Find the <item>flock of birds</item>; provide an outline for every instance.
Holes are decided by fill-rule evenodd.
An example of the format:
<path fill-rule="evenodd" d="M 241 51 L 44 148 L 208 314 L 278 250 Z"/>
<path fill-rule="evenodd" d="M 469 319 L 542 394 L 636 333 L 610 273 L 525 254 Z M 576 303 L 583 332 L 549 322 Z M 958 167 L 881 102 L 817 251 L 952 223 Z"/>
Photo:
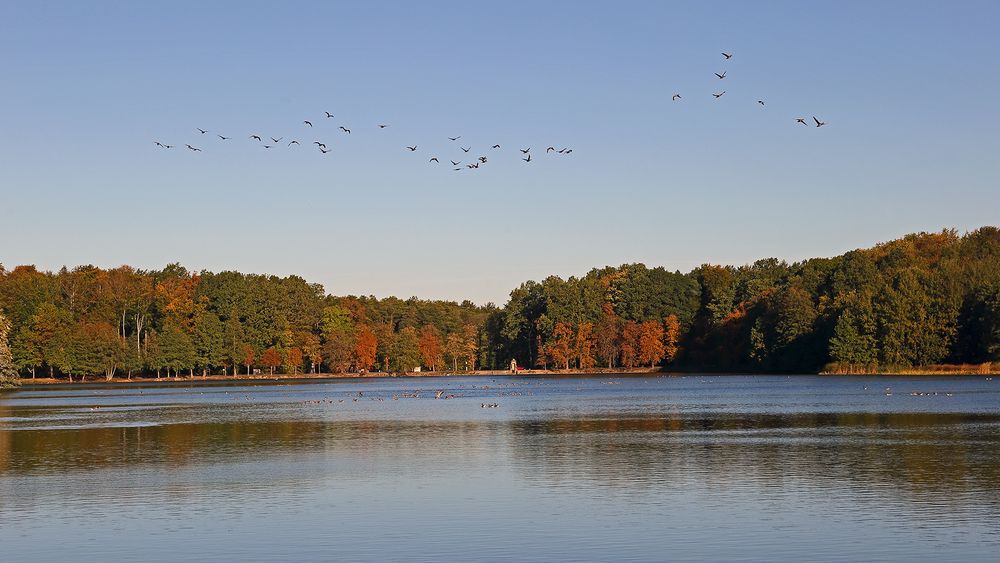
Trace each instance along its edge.
<path fill-rule="evenodd" d="M 455 157 L 449 157 L 443 160 L 450 164 L 454 171 L 477 170 L 488 163 L 492 154 L 501 149 L 501 144 L 495 143 L 490 145 L 488 150 L 472 153 L 473 145 L 464 146 L 461 135 L 447 138 L 450 143 L 462 151 L 454 153 Z M 249 141 L 269 150 L 278 147 L 289 149 L 310 144 L 321 154 L 325 155 L 333 151 L 324 140 L 314 139 L 318 135 L 300 136 L 285 141 L 285 136 L 264 136 L 252 132 L 248 137 Z M 551 145 L 544 148 L 544 154 L 551 156 L 567 156 L 573 154 L 573 149 L 568 147 L 559 148 Z M 312 133 L 320 128 L 315 126 L 312 120 L 306 119 L 300 123 L 302 133 Z M 534 161 L 530 147 L 519 148 L 521 160 L 527 164 Z M 339 125 L 336 130 L 342 135 L 350 136 L 353 130 L 345 125 Z M 324 122 L 335 117 L 331 112 L 325 110 L 316 123 Z M 400 150 L 417 153 L 420 145 L 416 144 L 404 145 Z M 438 165 L 442 164 L 442 159 L 432 153 L 426 163 Z M 161 149 L 173 149 L 175 145 L 163 143 L 157 139 L 154 144 Z M 185 143 L 185 147 L 193 152 L 203 152 L 201 146 Z M 232 141 L 233 137 L 214 132 L 220 142 Z M 727 79 L 727 70 L 713 74 L 720 81 Z M 814 115 L 812 120 L 817 128 L 827 124 Z M 726 94 L 726 89 L 718 92 L 712 92 L 712 96 L 717 100 Z M 684 99 L 680 93 L 674 93 L 671 98 L 674 103 Z M 795 121 L 800 124 L 810 126 L 805 117 L 796 117 Z M 733 58 L 733 53 L 721 52 L 722 56 L 726 62 Z M 200 135 L 208 135 L 211 131 L 198 127 L 196 129 Z M 384 123 L 377 123 L 378 130 L 383 130 L 391 126 Z M 766 102 L 759 98 L 756 103 L 764 108 Z"/>
<path fill-rule="evenodd" d="M 460 149 L 462 153 L 456 153 L 456 158 L 446 158 L 446 162 L 450 163 L 454 171 L 477 170 L 488 162 L 491 157 L 487 154 L 472 153 L 473 145 L 465 146 L 459 142 L 463 136 L 446 137 L 450 143 Z M 252 132 L 248 137 L 249 142 L 259 145 L 264 149 L 301 147 L 310 141 L 293 138 L 286 142 L 284 136 L 262 136 Z M 549 146 L 545 150 L 546 155 L 556 156 L 558 155 L 567 156 L 573 153 L 573 148 Z M 310 142 L 324 156 L 332 151 L 325 141 L 317 139 Z M 527 163 L 533 162 L 531 147 L 519 148 L 521 160 Z M 301 126 L 307 133 L 317 129 L 312 121 L 307 119 L 302 121 Z M 173 149 L 177 145 L 167 144 L 158 140 L 153 143 L 161 149 Z M 419 149 L 418 144 L 404 146 L 400 149 L 415 154 Z M 340 135 L 350 135 L 353 131 L 348 127 L 341 124 L 338 128 Z M 201 146 L 185 143 L 185 147 L 193 152 L 203 152 Z M 221 143 L 233 140 L 232 136 L 214 133 Z M 499 143 L 493 143 L 486 153 L 494 153 L 503 149 Z M 431 164 L 441 164 L 441 158 L 432 154 L 427 162 Z M 197 127 L 196 131 L 201 135 L 210 134 L 210 130 Z M 376 126 L 380 131 L 389 128 L 390 124 L 380 123 Z M 324 121 L 335 117 L 332 113 L 325 111 Z"/>
<path fill-rule="evenodd" d="M 716 78 L 721 81 L 726 79 L 728 71 L 724 70 L 721 73 L 717 72 L 713 73 Z M 811 117 L 817 128 L 824 126 L 827 123 L 814 116 Z M 809 125 L 805 117 L 795 117 L 796 123 L 807 126 Z M 727 93 L 725 89 L 711 94 L 717 100 Z M 721 52 L 724 61 L 728 61 L 733 58 L 733 53 Z M 674 93 L 671 99 L 674 103 L 683 99 L 679 93 Z M 761 99 L 755 100 L 761 107 L 765 107 L 765 101 Z"/>

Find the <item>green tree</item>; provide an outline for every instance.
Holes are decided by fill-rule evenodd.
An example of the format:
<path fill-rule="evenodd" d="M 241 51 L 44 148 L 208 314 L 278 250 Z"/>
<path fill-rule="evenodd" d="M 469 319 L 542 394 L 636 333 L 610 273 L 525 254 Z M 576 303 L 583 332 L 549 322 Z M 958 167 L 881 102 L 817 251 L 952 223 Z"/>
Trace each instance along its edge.
<path fill-rule="evenodd" d="M 14 364 L 12 355 L 8 344 L 11 326 L 9 321 L 0 310 L 0 389 L 9 388 L 18 386 L 20 382 L 17 369 Z"/>

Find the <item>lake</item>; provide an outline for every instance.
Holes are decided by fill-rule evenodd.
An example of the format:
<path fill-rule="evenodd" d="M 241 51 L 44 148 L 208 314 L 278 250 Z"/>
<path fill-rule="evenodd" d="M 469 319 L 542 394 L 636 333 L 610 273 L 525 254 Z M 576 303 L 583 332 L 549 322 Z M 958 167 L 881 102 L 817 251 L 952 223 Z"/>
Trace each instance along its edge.
<path fill-rule="evenodd" d="M 590 377 L 479 377 L 346 379 L 317 382 L 243 382 L 26 387 L 0 396 L 0 560 L 205 560 L 486 561 L 669 560 L 929 560 L 996 561 L 1000 548 L 1000 378 L 970 377 L 671 376 L 635 377 L 602 375 Z"/>

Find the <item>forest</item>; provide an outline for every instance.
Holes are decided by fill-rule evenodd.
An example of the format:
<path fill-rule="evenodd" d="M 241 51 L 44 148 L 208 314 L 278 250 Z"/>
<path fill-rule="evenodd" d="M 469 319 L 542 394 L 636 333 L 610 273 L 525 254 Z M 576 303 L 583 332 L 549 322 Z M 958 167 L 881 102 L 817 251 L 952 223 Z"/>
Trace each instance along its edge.
<path fill-rule="evenodd" d="M 109 270 L 87 265 L 48 273 L 27 265 L 0 269 L 0 322 L 9 334 L 9 360 L 22 378 L 80 379 L 220 375 L 371 372 L 448 371 L 506 369 L 514 358 L 520 366 L 553 370 L 652 367 L 692 371 L 815 373 L 820 371 L 870 373 L 941 364 L 981 364 L 1000 360 L 1000 228 L 984 227 L 960 236 L 955 230 L 916 234 L 830 258 L 816 258 L 790 264 L 772 257 L 741 266 L 703 265 L 687 273 L 636 264 L 591 269 L 584 276 L 527 281 L 512 291 L 505 305 L 356 296 L 335 296 L 297 276 L 281 277 L 233 272 L 192 272 L 175 263 L 151 272 L 124 266 Z"/>

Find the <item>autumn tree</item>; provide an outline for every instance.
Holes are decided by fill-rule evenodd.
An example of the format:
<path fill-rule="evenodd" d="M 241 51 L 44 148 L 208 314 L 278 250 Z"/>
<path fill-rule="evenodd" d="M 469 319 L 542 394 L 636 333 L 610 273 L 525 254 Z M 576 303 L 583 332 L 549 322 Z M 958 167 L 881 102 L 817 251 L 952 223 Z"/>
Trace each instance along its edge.
<path fill-rule="evenodd" d="M 243 352 L 242 357 L 242 362 L 246 369 L 247 376 L 251 375 L 251 368 L 253 365 L 256 358 L 256 353 L 254 349 L 251 345 L 247 344 L 243 344 L 242 347 Z"/>
<path fill-rule="evenodd" d="M 610 303 L 604 303 L 602 310 L 602 314 L 595 331 L 596 341 L 596 349 L 599 356 L 607 362 L 608 369 L 613 367 L 619 353 L 620 336 L 620 329 L 621 321 Z"/>
<path fill-rule="evenodd" d="M 293 375 L 297 375 L 297 370 L 303 365 L 304 355 L 302 349 L 297 347 L 291 347 L 286 352 L 285 359 L 287 367 L 290 367 Z"/>
<path fill-rule="evenodd" d="M 639 359 L 641 329 L 639 324 L 633 321 L 626 321 L 622 326 L 622 330 L 620 338 L 620 349 L 622 366 L 626 368 L 630 368 L 634 367 Z"/>
<path fill-rule="evenodd" d="M 580 324 L 577 329 L 574 353 L 580 369 L 589 369 L 594 367 L 596 363 L 594 355 L 594 324 L 585 322 Z"/>
<path fill-rule="evenodd" d="M 575 332 L 570 324 L 566 323 L 556 323 L 551 339 L 546 348 L 547 355 L 554 364 L 569 370 L 570 362 L 574 358 L 575 343 Z"/>
<path fill-rule="evenodd" d="M 356 331 L 354 357 L 355 357 L 355 364 L 359 369 L 370 370 L 375 364 L 378 342 L 377 338 L 373 330 L 366 325 L 362 324 L 357 327 Z"/>
<path fill-rule="evenodd" d="M 680 322 L 677 316 L 671 314 L 666 317 L 664 323 L 665 328 L 663 341 L 664 347 L 664 360 L 668 363 L 673 362 L 677 356 L 679 339 L 681 335 L 681 327 Z"/>
<path fill-rule="evenodd" d="M 443 353 L 442 346 L 439 334 L 436 328 L 431 325 L 426 325 L 420 330 L 419 345 L 419 350 L 423 365 L 430 367 L 432 371 L 435 371 L 437 366 L 443 362 Z"/>
<path fill-rule="evenodd" d="M 282 362 L 281 354 L 276 347 L 272 346 L 265 350 L 261 356 L 261 363 L 270 368 L 270 375 L 274 376 L 274 369 L 280 366 Z"/>
<path fill-rule="evenodd" d="M 642 322 L 639 328 L 638 351 L 638 359 L 639 363 L 646 364 L 651 368 L 658 362 L 662 360 L 665 354 L 664 337 L 664 329 L 662 324 L 655 320 L 649 320 Z"/>

